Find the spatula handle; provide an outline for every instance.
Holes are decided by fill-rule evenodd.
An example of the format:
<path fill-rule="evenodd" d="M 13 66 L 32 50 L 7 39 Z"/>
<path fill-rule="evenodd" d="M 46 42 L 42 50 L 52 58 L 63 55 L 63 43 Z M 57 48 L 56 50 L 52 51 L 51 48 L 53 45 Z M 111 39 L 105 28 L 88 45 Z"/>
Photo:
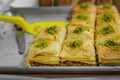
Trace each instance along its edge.
<path fill-rule="evenodd" d="M 0 15 L 0 21 L 8 22 L 16 24 L 21 27 L 26 31 L 29 33 L 33 34 L 37 34 L 36 33 L 32 27 L 30 27 L 30 25 L 24 20 L 25 19 L 19 16 L 10 16 Z"/>

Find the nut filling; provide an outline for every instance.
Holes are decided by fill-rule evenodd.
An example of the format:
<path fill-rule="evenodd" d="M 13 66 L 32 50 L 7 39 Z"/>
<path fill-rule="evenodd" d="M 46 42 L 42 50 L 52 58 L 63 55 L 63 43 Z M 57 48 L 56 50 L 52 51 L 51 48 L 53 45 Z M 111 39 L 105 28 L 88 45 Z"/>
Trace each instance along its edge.
<path fill-rule="evenodd" d="M 41 64 L 43 63 L 33 62 L 31 60 L 30 65 L 33 66 L 97 66 L 94 64 L 90 64 L 78 62 L 70 61 L 60 62 L 60 64 Z"/>

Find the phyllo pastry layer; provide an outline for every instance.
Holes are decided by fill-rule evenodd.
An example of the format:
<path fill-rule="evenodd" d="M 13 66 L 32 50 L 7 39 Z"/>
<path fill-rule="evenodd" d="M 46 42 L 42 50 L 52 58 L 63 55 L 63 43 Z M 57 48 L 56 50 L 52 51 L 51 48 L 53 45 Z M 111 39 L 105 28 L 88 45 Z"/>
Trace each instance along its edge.
<path fill-rule="evenodd" d="M 41 29 L 40 29 L 38 34 L 35 38 L 35 40 L 38 40 L 42 38 L 42 39 L 46 39 L 47 38 L 55 41 L 59 41 L 64 40 L 66 32 L 66 30 L 65 26 L 59 26 L 53 25 L 55 26 L 45 27 Z"/>
<path fill-rule="evenodd" d="M 85 3 L 81 3 L 74 7 L 73 11 L 72 20 L 71 24 L 67 27 L 67 35 L 66 39 L 67 38 L 64 42 L 62 52 L 60 54 L 61 61 L 61 65 L 66 66 L 91 66 L 96 65 L 96 57 L 94 45 L 94 31 L 95 25 L 96 11 L 96 7 L 92 4 Z"/>
<path fill-rule="evenodd" d="M 88 26 L 78 25 L 72 25 L 68 26 L 67 39 L 80 39 L 87 40 L 85 39 L 94 40 L 94 28 L 86 27 Z"/>
<path fill-rule="evenodd" d="M 92 4 L 85 3 L 81 3 L 83 4 L 76 5 L 73 10 L 72 20 L 71 24 L 80 25 L 80 24 L 85 26 L 94 27 L 95 23 L 96 13 L 96 6 Z"/>
<path fill-rule="evenodd" d="M 92 4 L 86 3 L 80 3 L 76 5 L 73 7 L 73 9 L 72 14 L 75 15 L 76 14 L 83 13 L 87 13 L 90 14 L 88 13 L 93 14 L 91 13 L 96 12 L 96 6 Z"/>
<path fill-rule="evenodd" d="M 36 62 L 44 64 L 59 64 L 59 60 L 60 61 L 58 56 L 62 47 L 62 43 L 61 45 L 58 41 L 46 40 L 48 39 L 44 40 L 40 39 L 42 40 L 36 41 L 38 42 L 33 43 L 30 49 L 30 51 L 27 58 L 27 62 L 30 66 L 30 62 Z"/>
<path fill-rule="evenodd" d="M 70 66 L 69 64 L 67 65 L 66 62 L 74 62 L 78 64 L 75 65 L 74 63 L 74 67 L 75 66 L 79 65 L 79 67 L 81 62 L 81 66 L 83 66 L 86 64 L 87 65 L 95 65 L 96 63 L 96 58 L 94 57 L 96 57 L 95 53 L 94 46 L 91 40 L 87 40 L 77 39 L 68 39 L 66 40 L 65 40 L 63 45 L 63 49 L 60 55 L 61 59 L 61 63 L 64 65 Z M 84 65 L 82 65 L 83 63 Z"/>
<path fill-rule="evenodd" d="M 104 26 L 108 24 L 111 24 L 119 26 L 120 24 L 120 20 L 119 22 L 120 18 L 119 13 L 116 7 L 108 4 L 104 4 L 106 5 L 99 6 L 97 10 L 97 18 L 96 25 L 99 26 L 103 26 L 104 24 Z"/>
<path fill-rule="evenodd" d="M 29 55 L 28 53 L 26 61 L 28 66 L 33 66 L 48 65 L 58 65 L 60 61 L 59 55 L 62 48 L 63 41 L 65 37 L 66 33 L 66 29 L 65 27 L 57 26 L 49 26 L 51 27 L 43 28 L 41 29 L 40 32 L 35 38 L 30 48 Z"/>
<path fill-rule="evenodd" d="M 117 10 L 114 6 L 108 5 L 104 4 L 106 5 L 100 6 L 98 7 L 97 16 L 96 31 L 96 35 L 95 33 L 96 39 L 96 46 L 98 57 L 98 61 L 100 65 L 120 65 L 120 32 L 119 34 L 120 30 L 120 19 L 119 14 Z"/>
<path fill-rule="evenodd" d="M 97 40 L 97 44 L 96 45 L 98 56 L 98 60 L 100 65 L 120 65 L 120 38 L 118 39 L 115 37 L 111 37 L 113 38 L 108 38 Z"/>

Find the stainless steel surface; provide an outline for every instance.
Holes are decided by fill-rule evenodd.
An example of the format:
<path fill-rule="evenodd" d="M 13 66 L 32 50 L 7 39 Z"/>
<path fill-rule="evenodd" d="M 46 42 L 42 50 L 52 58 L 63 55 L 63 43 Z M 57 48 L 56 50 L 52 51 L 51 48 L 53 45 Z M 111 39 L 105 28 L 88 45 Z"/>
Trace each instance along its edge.
<path fill-rule="evenodd" d="M 100 73 L 103 74 L 107 74 L 110 73 L 108 74 L 112 73 L 116 74 L 120 74 L 120 67 L 116 66 L 118 67 L 84 67 L 86 66 L 82 67 L 55 67 L 47 66 L 49 67 L 44 66 L 38 67 L 30 67 L 32 68 L 24 67 L 12 67 L 14 66 L 10 67 L 11 66 L 7 67 L 2 67 L 1 65 L 0 69 L 0 73 L 28 73 L 32 74 L 37 73 L 43 73 L 41 74 L 46 73 L 48 74 L 53 73 L 62 73 L 66 74 L 77 73 L 75 74 L 82 73 L 87 73 L 91 74 L 89 73 L 94 74 L 92 73 L 96 74 Z"/>
<path fill-rule="evenodd" d="M 13 24 L 1 22 L 0 25 L 0 67 L 12 67 L 10 66 L 15 67 L 19 67 L 21 63 L 21 61 L 23 58 L 23 56 L 21 55 L 19 55 L 16 40 L 16 32 L 14 27 Z M 10 16 L 11 14 L 12 16 L 11 12 L 7 12 L 9 13 L 7 13 L 5 14 Z"/>
<path fill-rule="evenodd" d="M 9 7 L 11 2 L 12 3 L 14 0 L 0 0 L 0 14 L 3 14 L 5 10 L 6 11 Z"/>
<path fill-rule="evenodd" d="M 19 30 L 17 30 L 16 33 L 16 40 L 18 45 L 18 49 L 20 54 L 24 54 L 25 50 L 25 46 L 26 48 L 25 43 L 24 31 L 21 29 Z"/>
<path fill-rule="evenodd" d="M 46 78 L 41 78 L 29 77 L 22 76 L 12 75 L 7 75 L 3 74 L 5 75 L 0 75 L 0 80 L 50 80 Z"/>
<path fill-rule="evenodd" d="M 10 72 L 15 73 L 108 73 L 112 72 L 116 73 L 120 73 L 120 66 L 108 66 L 102 67 L 98 66 L 88 67 L 83 66 L 79 67 L 55 67 L 49 66 L 31 67 L 26 66 L 25 61 L 26 55 L 28 54 L 30 45 L 32 45 L 29 43 L 33 40 L 34 36 L 27 33 L 25 33 L 25 40 L 26 42 L 25 47 L 26 45 L 25 53 L 23 55 L 19 55 L 19 53 L 15 39 L 16 32 L 11 30 L 13 27 L 13 25 L 11 25 L 12 27 L 9 26 L 7 27 L 4 24 L 4 28 L 8 28 L 7 29 L 6 32 L 9 34 L 5 35 L 2 35 L 2 38 L 0 40 L 0 72 L 3 72 L 12 73 Z M 10 10 L 14 15 L 19 13 L 20 14 L 30 23 L 36 22 L 39 21 L 68 21 L 68 19 L 71 15 L 71 7 L 54 7 L 48 8 L 50 7 L 45 7 L 43 8 L 11 8 L 11 10 Z M 5 30 L 1 29 L 1 33 Z M 12 47 L 13 45 L 14 47 L 14 48 Z M 3 58 L 5 59 L 2 59 Z"/>
<path fill-rule="evenodd" d="M 12 6 L 11 10 L 13 14 L 20 14 L 30 23 L 32 23 L 42 21 L 68 21 L 68 18 L 71 17 L 71 13 L 72 7 L 46 7 L 32 8 L 13 8 Z"/>
<path fill-rule="evenodd" d="M 77 77 L 73 77 L 69 76 L 71 77 L 67 77 L 63 78 L 65 77 L 59 78 L 55 77 L 57 78 L 45 77 L 46 78 L 42 77 L 41 78 L 37 77 L 36 78 L 34 77 L 30 77 L 26 76 L 28 77 L 23 76 L 11 75 L 0 75 L 0 80 L 120 80 L 120 76 L 118 75 L 111 75 L 113 76 L 109 75 L 105 76 L 104 75 L 100 76 L 85 76 Z"/>

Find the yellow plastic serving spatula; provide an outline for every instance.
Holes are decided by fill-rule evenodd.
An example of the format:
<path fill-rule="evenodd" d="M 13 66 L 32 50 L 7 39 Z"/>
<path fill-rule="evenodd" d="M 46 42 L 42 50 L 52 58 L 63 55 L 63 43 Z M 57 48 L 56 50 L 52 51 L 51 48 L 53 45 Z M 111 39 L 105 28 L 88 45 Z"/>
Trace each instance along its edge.
<path fill-rule="evenodd" d="M 27 21 L 23 18 L 19 16 L 10 16 L 0 15 L 0 21 L 8 22 L 16 24 L 21 27 L 27 32 L 31 34 L 37 35 L 36 34 L 39 32 L 35 30 L 37 29 L 35 28 L 39 28 L 39 29 L 43 27 L 47 27 L 55 25 L 59 25 L 64 26 L 70 23 L 66 22 L 61 22 L 63 21 L 54 22 L 38 22 L 31 24 L 27 23 Z"/>
<path fill-rule="evenodd" d="M 3 21 L 12 23 L 16 24 L 21 27 L 27 32 L 33 34 L 37 34 L 34 29 L 34 28 L 29 25 L 31 24 L 29 24 L 24 20 L 25 19 L 19 16 L 8 16 L 0 15 L 0 21 Z"/>

